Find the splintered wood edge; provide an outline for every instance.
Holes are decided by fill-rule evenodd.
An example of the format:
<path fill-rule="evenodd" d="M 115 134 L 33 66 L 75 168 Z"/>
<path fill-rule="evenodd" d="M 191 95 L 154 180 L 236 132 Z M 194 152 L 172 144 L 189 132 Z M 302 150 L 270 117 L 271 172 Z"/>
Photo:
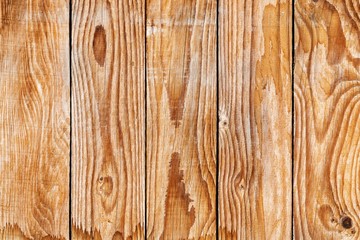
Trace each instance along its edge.
<path fill-rule="evenodd" d="M 32 239 L 28 237 L 27 237 L 17 224 L 6 224 L 6 226 L 2 228 L 0 228 L 0 239 L 25 239 L 23 240 Z M 46 240 L 64 240 L 67 239 L 62 236 L 58 236 L 46 235 L 41 238 L 41 239 Z"/>
<path fill-rule="evenodd" d="M 95 228 L 95 229 L 90 231 L 83 230 L 80 228 L 76 226 L 72 225 L 72 235 L 74 239 L 91 240 L 102 240 L 102 238 L 99 230 Z M 136 227 L 135 231 L 129 236 L 123 236 L 123 234 L 118 231 L 116 231 L 112 237 L 113 240 L 132 239 L 143 239 L 145 235 L 144 226 L 143 226 L 139 223 Z"/>

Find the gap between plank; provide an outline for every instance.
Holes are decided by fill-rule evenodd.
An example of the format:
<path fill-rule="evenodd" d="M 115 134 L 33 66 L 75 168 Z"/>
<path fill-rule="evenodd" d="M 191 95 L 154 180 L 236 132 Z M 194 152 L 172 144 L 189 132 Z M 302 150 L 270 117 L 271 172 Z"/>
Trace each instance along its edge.
<path fill-rule="evenodd" d="M 291 233 L 292 239 L 294 239 L 294 169 L 294 156 L 295 126 L 295 118 L 294 113 L 295 115 L 294 100 L 294 86 L 295 54 L 295 4 L 295 0 L 292 0 L 292 6 L 291 13 L 292 11 L 291 30 L 292 28 L 291 33 L 292 38 L 291 42 L 292 56 L 291 77 L 292 93 L 291 98 L 292 96 L 292 120 L 291 118 L 292 124 L 291 122 L 292 130 L 292 139 L 291 158 L 292 162 L 291 187 L 292 191 L 291 198 Z"/>
<path fill-rule="evenodd" d="M 218 200 L 219 194 L 218 195 L 219 190 L 218 187 L 219 165 L 219 108 L 219 56 L 219 2 L 221 0 L 216 1 L 216 184 L 215 182 L 216 189 L 216 239 L 218 240 L 219 238 L 219 216 L 218 212 L 219 206 L 219 198 Z"/>
<path fill-rule="evenodd" d="M 144 139 L 145 137 L 144 144 L 145 144 L 144 149 L 144 161 L 145 161 L 144 165 L 145 171 L 144 170 L 145 176 L 145 182 L 144 180 L 145 188 L 145 193 L 144 200 L 145 198 L 144 209 L 145 213 L 144 214 L 145 219 L 144 220 L 144 239 L 147 239 L 147 38 L 146 34 L 147 30 L 147 0 L 144 0 L 144 62 L 145 60 L 144 69 L 144 101 L 145 115 L 144 122 L 145 120 L 144 127 Z"/>
<path fill-rule="evenodd" d="M 69 225 L 69 239 L 71 240 L 72 238 L 72 206 L 71 208 L 72 202 L 72 193 L 71 195 L 72 189 L 72 0 L 69 0 L 69 55 L 70 61 L 69 65 L 70 83 L 69 82 L 70 88 L 70 138 L 69 142 L 70 146 L 69 153 L 70 154 L 69 158 L 70 162 L 69 173 Z"/>

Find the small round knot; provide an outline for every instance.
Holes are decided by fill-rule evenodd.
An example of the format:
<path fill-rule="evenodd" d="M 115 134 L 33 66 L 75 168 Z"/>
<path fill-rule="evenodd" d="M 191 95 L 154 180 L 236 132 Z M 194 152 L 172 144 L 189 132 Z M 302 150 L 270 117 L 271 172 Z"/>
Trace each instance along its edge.
<path fill-rule="evenodd" d="M 219 117 L 219 123 L 220 127 L 224 128 L 228 128 L 229 123 L 228 122 L 228 118 L 225 114 L 221 114 Z"/>
<path fill-rule="evenodd" d="M 222 121 L 222 124 L 225 128 L 228 124 L 228 123 L 225 119 L 225 121 Z"/>
<path fill-rule="evenodd" d="M 344 216 L 341 220 L 341 224 L 343 228 L 348 229 L 350 229 L 352 226 L 352 219 L 350 217 L 346 216 Z"/>

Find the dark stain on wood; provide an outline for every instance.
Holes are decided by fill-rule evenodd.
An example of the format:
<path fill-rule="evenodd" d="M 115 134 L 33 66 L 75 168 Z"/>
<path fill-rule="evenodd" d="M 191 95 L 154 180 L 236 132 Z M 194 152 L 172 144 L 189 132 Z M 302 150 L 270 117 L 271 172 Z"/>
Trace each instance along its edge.
<path fill-rule="evenodd" d="M 123 240 L 124 239 L 123 234 L 122 234 L 118 231 L 116 232 L 115 233 L 112 238 L 112 240 Z"/>
<path fill-rule="evenodd" d="M 194 207 L 189 208 L 189 206 L 192 201 L 188 193 L 186 193 L 185 185 L 183 181 L 183 172 L 180 168 L 180 155 L 178 152 L 174 152 L 171 156 L 171 160 L 169 172 L 169 178 L 165 209 L 165 216 L 164 231 L 160 239 L 169 239 L 173 233 L 177 233 L 176 239 L 188 239 L 191 226 L 195 223 L 195 211 Z M 183 223 L 180 227 L 179 223 Z"/>
<path fill-rule="evenodd" d="M 324 3 L 325 11 L 327 12 L 325 21 L 327 26 L 328 40 L 328 51 L 327 60 L 330 65 L 334 65 L 340 63 L 345 55 L 346 45 L 346 41 L 342 27 L 340 18 L 339 14 L 334 6 L 327 2 Z M 322 9 L 318 11 L 323 11 L 323 7 Z"/>
<path fill-rule="evenodd" d="M 90 233 L 83 230 L 73 225 L 72 228 L 72 239 L 91 240 L 103 240 L 100 233 L 97 229 L 91 231 Z M 132 235 L 125 237 L 124 238 L 124 234 L 118 231 L 116 231 L 113 235 L 111 239 L 114 240 L 121 240 L 128 239 L 126 240 L 137 239 L 141 239 L 142 236 L 144 236 L 144 229 L 142 226 L 138 225 Z M 0 238 L 1 236 L 1 230 L 0 232 Z M 62 240 L 64 239 L 60 239 L 58 240 Z"/>
<path fill-rule="evenodd" d="M 191 43 L 193 36 L 193 27 L 190 23 L 194 21 L 195 11 L 195 1 L 184 1 L 180 4 L 176 1 L 170 1 L 164 11 L 169 11 L 169 15 L 174 17 L 174 21 L 166 26 L 156 26 L 159 28 L 163 29 L 162 38 L 169 39 L 169 43 L 164 42 L 163 47 L 162 63 L 164 67 L 169 65 L 168 61 L 171 61 L 172 68 L 165 70 L 169 73 L 165 73 L 167 80 L 166 88 L 169 100 L 170 110 L 170 118 L 174 126 L 178 128 L 182 122 L 184 109 L 184 103 L 187 91 L 189 81 L 191 64 Z"/>
<path fill-rule="evenodd" d="M 113 211 L 117 203 L 118 190 L 119 182 L 118 169 L 115 163 L 113 158 L 109 158 L 105 157 L 102 164 L 100 174 L 97 185 L 98 189 L 97 189 L 101 199 L 102 206 L 105 213 L 109 213 Z M 123 196 L 126 196 L 125 192 Z"/>
<path fill-rule="evenodd" d="M 95 58 L 99 65 L 104 66 L 106 53 L 106 47 L 107 49 L 106 42 L 106 33 L 104 27 L 101 25 L 97 25 L 99 26 L 96 26 L 94 35 L 93 44 L 93 50 Z"/>
<path fill-rule="evenodd" d="M 324 204 L 319 207 L 318 214 L 319 219 L 323 227 L 328 231 L 334 231 L 336 230 L 336 226 L 333 224 L 336 222 L 334 213 L 330 205 L 326 204 Z"/>
<path fill-rule="evenodd" d="M 73 225 L 72 228 L 72 239 L 92 240 L 100 240 L 102 239 L 99 231 L 97 230 L 93 230 L 90 232 L 84 231 L 81 229 Z"/>

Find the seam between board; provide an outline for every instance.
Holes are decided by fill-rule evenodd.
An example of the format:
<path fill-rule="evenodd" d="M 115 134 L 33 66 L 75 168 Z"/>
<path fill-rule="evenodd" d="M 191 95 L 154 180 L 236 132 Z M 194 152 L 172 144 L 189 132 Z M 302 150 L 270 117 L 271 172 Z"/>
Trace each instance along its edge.
<path fill-rule="evenodd" d="M 219 206 L 219 191 L 218 187 L 219 169 L 219 108 L 219 56 L 219 1 L 221 0 L 217 0 L 216 3 L 216 239 L 218 240 L 219 238 L 219 212 L 218 214 Z"/>
<path fill-rule="evenodd" d="M 294 87 L 295 81 L 294 83 L 295 61 L 295 0 L 292 0 L 291 3 L 291 17 L 291 38 L 292 36 L 291 43 L 292 54 L 291 57 L 292 61 L 291 68 L 291 79 L 292 95 L 291 104 L 292 112 L 291 116 L 292 135 L 291 133 L 292 138 L 291 145 L 292 143 L 291 152 L 291 165 L 292 163 L 291 169 L 292 167 L 291 176 L 291 190 L 292 188 L 291 195 L 291 236 L 293 240 L 294 238 L 294 181 L 295 183 L 294 176 L 294 170 L 295 172 L 294 165 L 294 156 L 295 128 L 295 118 L 294 113 L 295 115 L 294 94 Z"/>
<path fill-rule="evenodd" d="M 144 199 L 145 199 L 144 204 L 144 212 L 145 210 L 144 217 L 144 239 L 147 239 L 147 38 L 146 34 L 147 30 L 147 0 L 144 0 L 144 110 L 145 114 L 144 123 L 144 145 L 145 143 L 144 150 L 144 159 L 145 163 L 144 164 L 145 176 L 144 183 L 145 185 L 144 190 L 145 194 Z"/>
<path fill-rule="evenodd" d="M 70 119 L 70 127 L 69 154 L 69 206 L 69 215 L 68 219 L 69 223 L 69 239 L 72 239 L 72 0 L 69 0 L 69 62 L 69 69 L 70 81 L 69 85 L 70 89 Z"/>

